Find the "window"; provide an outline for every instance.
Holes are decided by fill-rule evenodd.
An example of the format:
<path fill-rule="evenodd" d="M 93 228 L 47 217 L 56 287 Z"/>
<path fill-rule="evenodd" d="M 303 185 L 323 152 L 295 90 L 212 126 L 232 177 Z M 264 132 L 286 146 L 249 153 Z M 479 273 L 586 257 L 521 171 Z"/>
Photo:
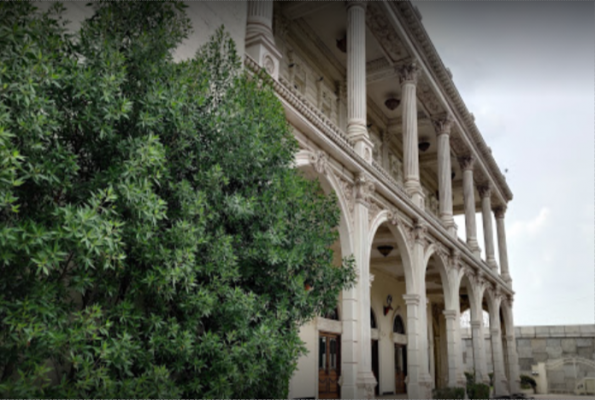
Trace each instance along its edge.
<path fill-rule="evenodd" d="M 403 321 L 401 317 L 398 314 L 394 320 L 393 327 L 393 332 L 396 333 L 401 334 L 405 334 L 405 330 Z"/>

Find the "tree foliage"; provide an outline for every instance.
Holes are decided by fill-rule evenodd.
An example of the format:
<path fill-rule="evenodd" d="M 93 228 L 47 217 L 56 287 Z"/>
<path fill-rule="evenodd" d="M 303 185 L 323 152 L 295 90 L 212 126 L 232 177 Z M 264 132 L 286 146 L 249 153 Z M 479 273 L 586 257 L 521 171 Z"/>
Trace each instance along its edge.
<path fill-rule="evenodd" d="M 93 2 L 94 14 L 75 35 L 67 32 L 61 4 L 42 14 L 26 1 L 0 4 L 0 394 L 5 397 L 150 398 L 207 397 L 286 398 L 288 381 L 296 367 L 297 357 L 305 351 L 297 333 L 300 324 L 335 307 L 339 292 L 355 282 L 353 262 L 345 259 L 341 268 L 333 267 L 331 246 L 337 239 L 339 212 L 335 198 L 323 195 L 317 182 L 306 179 L 291 166 L 297 145 L 287 126 L 282 108 L 264 76 L 251 77 L 241 70 L 232 40 L 221 29 L 193 59 L 176 63 L 171 54 L 192 29 L 182 4 L 173 2 Z M 311 291 L 304 290 L 305 283 L 315 283 Z"/>

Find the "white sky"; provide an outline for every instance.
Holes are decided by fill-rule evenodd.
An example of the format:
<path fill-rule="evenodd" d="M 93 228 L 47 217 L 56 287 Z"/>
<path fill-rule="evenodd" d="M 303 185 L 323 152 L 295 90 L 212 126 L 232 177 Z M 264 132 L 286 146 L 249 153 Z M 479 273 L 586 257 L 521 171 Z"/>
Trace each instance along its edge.
<path fill-rule="evenodd" d="M 441 1 L 413 1 L 423 16 L 423 23 L 445 65 L 451 69 L 454 81 L 469 110 L 475 114 L 477 124 L 502 171 L 507 169 L 506 178 L 515 198 L 509 204 L 506 217 L 509 263 L 516 293 L 514 307 L 515 325 L 595 324 L 595 3 L 591 1 Z M 477 214 L 480 247 L 484 248 L 481 215 Z M 464 238 L 464 218 L 456 217 L 460 235 Z"/>

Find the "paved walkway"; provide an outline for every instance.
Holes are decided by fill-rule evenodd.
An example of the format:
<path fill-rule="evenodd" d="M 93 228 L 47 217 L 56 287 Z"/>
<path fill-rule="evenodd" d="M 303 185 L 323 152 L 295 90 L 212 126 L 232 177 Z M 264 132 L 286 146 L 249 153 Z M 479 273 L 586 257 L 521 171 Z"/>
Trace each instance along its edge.
<path fill-rule="evenodd" d="M 532 395 L 529 395 L 536 398 L 534 399 L 552 399 L 563 400 L 580 399 L 584 400 L 591 399 L 595 399 L 595 396 L 589 395 L 583 395 L 581 396 L 569 394 L 536 394 Z"/>

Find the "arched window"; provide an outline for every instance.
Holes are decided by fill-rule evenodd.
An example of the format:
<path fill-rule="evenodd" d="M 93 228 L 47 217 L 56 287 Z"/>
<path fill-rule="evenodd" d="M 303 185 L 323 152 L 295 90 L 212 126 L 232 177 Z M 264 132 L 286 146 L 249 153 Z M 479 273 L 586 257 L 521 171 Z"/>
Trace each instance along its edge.
<path fill-rule="evenodd" d="M 371 328 L 377 328 L 377 324 L 376 320 L 375 315 L 372 309 L 370 311 L 371 314 L 370 317 Z"/>
<path fill-rule="evenodd" d="M 398 314 L 394 320 L 393 327 L 393 332 L 396 333 L 401 334 L 405 334 L 405 329 L 403 321 L 401 317 Z"/>

